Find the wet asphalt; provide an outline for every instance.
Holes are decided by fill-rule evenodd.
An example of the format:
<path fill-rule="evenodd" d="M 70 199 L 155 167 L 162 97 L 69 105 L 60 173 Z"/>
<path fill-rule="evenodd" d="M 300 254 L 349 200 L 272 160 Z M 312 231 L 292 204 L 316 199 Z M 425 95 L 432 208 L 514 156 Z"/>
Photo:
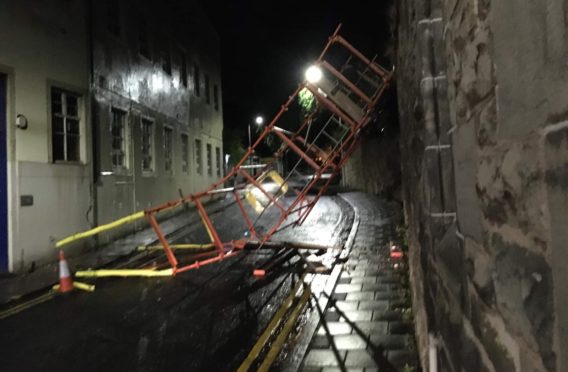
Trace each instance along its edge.
<path fill-rule="evenodd" d="M 278 251 L 244 251 L 233 258 L 170 278 L 151 278 L 101 279 L 91 280 L 97 287 L 94 293 L 76 292 L 60 296 L 0 321 L 0 369 L 4 371 L 123 371 L 127 370 L 150 371 L 172 370 L 197 371 L 234 371 L 246 356 L 290 289 L 293 277 L 300 269 L 300 263 L 296 257 L 269 271 L 265 279 L 257 279 L 251 276 L 253 269 L 263 267 Z M 351 223 L 350 207 L 338 197 L 324 197 L 318 203 L 303 226 L 284 230 L 274 237 L 279 240 L 335 245 L 343 243 L 349 231 Z M 240 237 L 247 227 L 234 204 L 212 218 L 223 240 Z M 177 236 L 176 242 L 201 242 L 206 236 L 201 226 L 189 226 Z M 145 264 L 163 264 L 163 258 L 151 255 L 138 259 Z M 276 219 L 276 210 L 263 216 L 262 223 L 267 225 Z"/>

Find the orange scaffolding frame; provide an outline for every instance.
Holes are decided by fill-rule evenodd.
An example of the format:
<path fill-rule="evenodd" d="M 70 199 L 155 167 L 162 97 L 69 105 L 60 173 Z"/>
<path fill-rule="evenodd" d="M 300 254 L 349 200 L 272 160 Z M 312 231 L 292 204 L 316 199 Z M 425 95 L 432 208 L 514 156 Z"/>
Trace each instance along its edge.
<path fill-rule="evenodd" d="M 323 77 L 319 82 L 303 81 L 285 103 L 242 158 L 227 175 L 205 190 L 176 199 L 136 214 L 137 218 L 143 216 L 148 220 L 162 247 L 171 269 L 164 270 L 164 275 L 173 275 L 226 259 L 236 254 L 252 241 L 261 247 L 267 243 L 289 217 L 296 216 L 295 220 L 285 226 L 303 224 L 319 199 L 323 195 L 356 148 L 361 131 L 371 122 L 377 104 L 391 80 L 394 71 L 387 70 L 365 56 L 339 35 L 340 24 L 325 46 L 315 65 L 321 69 Z M 194 204 L 211 241 L 214 250 L 202 254 L 191 264 L 180 264 L 156 217 L 158 213 L 186 203 Z M 245 220 L 250 238 L 222 241 L 203 204 L 205 199 L 216 194 L 231 194 Z M 317 109 L 305 115 L 298 129 L 293 132 L 280 128 L 276 125 L 289 110 L 302 90 L 309 91 L 317 103 Z M 256 148 L 271 134 L 282 142 L 272 162 L 261 166 L 246 165 Z M 267 189 L 263 182 L 267 178 L 275 176 L 271 167 L 277 159 L 282 159 L 290 151 L 298 160 L 286 179 L 279 178 L 278 189 L 275 193 Z M 254 221 L 243 204 L 241 193 L 257 191 L 265 198 L 266 204 Z M 282 202 L 282 197 L 289 189 L 287 182 L 294 177 L 302 166 L 313 171 L 303 187 L 290 187 L 296 197 L 289 203 Z M 254 226 L 266 210 L 274 205 L 279 211 L 279 218 L 263 235 Z M 57 243 L 56 248 L 72 241 L 96 234 L 98 230 L 94 233 L 76 234 Z M 314 195 L 309 195 L 323 179 L 323 184 Z M 235 181 L 235 187 L 223 187 L 228 181 Z M 259 167 L 260 172 L 252 174 L 246 170 Z M 323 150 L 320 145 L 325 140 L 330 150 Z M 236 183 L 241 176 L 245 182 Z"/>

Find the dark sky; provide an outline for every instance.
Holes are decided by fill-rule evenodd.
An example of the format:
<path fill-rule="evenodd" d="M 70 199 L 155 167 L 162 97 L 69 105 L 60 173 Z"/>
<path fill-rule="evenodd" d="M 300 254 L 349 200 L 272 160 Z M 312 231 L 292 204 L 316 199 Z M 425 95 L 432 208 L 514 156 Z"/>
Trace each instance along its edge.
<path fill-rule="evenodd" d="M 224 1 L 202 0 L 202 5 L 221 38 L 222 71 L 225 127 L 246 127 L 257 114 L 262 114 L 268 120 L 276 114 L 280 107 L 302 80 L 305 68 L 318 57 L 327 40 L 339 23 L 343 24 L 341 34 L 356 47 L 371 57 L 375 54 L 382 54 L 389 36 L 387 17 L 392 0 L 360 1 L 272 1 L 268 0 L 260 1 L 228 0 Z"/>

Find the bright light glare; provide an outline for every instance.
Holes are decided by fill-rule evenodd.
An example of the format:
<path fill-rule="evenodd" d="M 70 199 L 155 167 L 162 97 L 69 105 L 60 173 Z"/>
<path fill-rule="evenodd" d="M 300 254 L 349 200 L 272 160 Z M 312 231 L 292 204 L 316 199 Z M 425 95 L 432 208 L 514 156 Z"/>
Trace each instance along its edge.
<path fill-rule="evenodd" d="M 255 123 L 258 125 L 259 125 L 263 124 L 264 120 L 265 119 L 261 116 L 257 116 L 255 119 Z"/>
<path fill-rule="evenodd" d="M 306 71 L 305 76 L 307 81 L 311 83 L 315 83 L 319 82 L 322 77 L 322 72 L 320 68 L 316 66 L 310 66 Z"/>

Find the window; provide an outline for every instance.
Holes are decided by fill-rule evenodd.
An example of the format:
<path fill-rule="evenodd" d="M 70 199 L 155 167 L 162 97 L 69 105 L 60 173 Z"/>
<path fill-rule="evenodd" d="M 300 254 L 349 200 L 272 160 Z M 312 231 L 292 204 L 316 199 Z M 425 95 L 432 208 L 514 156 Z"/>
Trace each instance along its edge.
<path fill-rule="evenodd" d="M 73 93 L 54 88 L 51 91 L 52 136 L 52 151 L 53 161 L 80 161 L 80 129 L 79 106 L 79 96 Z"/>
<path fill-rule="evenodd" d="M 154 169 L 154 124 L 151 120 L 145 119 L 141 119 L 142 139 L 142 170 L 145 172 L 152 172 Z"/>
<path fill-rule="evenodd" d="M 119 38 L 121 32 L 120 21 L 120 12 L 119 1 L 113 0 L 106 0 L 107 22 L 107 27 L 108 31 Z"/>
<path fill-rule="evenodd" d="M 207 75 L 205 75 L 205 89 L 206 103 L 209 104 L 210 104 L 210 85 L 209 76 Z"/>
<path fill-rule="evenodd" d="M 149 38 L 148 29 L 146 20 L 144 19 L 140 21 L 138 32 L 138 40 L 139 54 L 147 58 L 147 59 L 151 59 L 150 45 Z"/>
<path fill-rule="evenodd" d="M 206 152 L 207 160 L 207 174 L 210 176 L 212 176 L 212 148 L 211 144 L 207 144 L 206 147 L 207 154 Z"/>
<path fill-rule="evenodd" d="M 169 127 L 164 127 L 163 133 L 164 145 L 164 170 L 168 173 L 172 173 L 173 169 L 173 129 Z"/>
<path fill-rule="evenodd" d="M 214 85 L 213 97 L 214 101 L 214 108 L 217 112 L 219 109 L 219 95 L 218 86 L 216 85 Z"/>
<path fill-rule="evenodd" d="M 182 84 L 186 89 L 188 85 L 187 68 L 187 61 L 186 54 L 182 52 L 181 55 L 180 77 L 180 80 Z"/>
<path fill-rule="evenodd" d="M 198 174 L 202 174 L 202 151 L 201 140 L 197 139 L 195 141 L 195 156 L 196 166 L 196 170 Z"/>
<path fill-rule="evenodd" d="M 112 108 L 111 111 L 111 154 L 112 166 L 114 170 L 121 170 L 128 169 L 128 165 L 129 136 L 126 119 L 126 112 L 116 108 Z"/>
<path fill-rule="evenodd" d="M 196 64 L 192 67 L 194 67 L 193 81 L 194 85 L 194 92 L 195 96 L 199 97 L 200 95 L 200 70 L 198 65 Z"/>
<path fill-rule="evenodd" d="M 181 162 L 182 172 L 185 173 L 189 173 L 189 138 L 187 134 L 181 134 Z"/>
<path fill-rule="evenodd" d="M 221 177 L 221 152 L 219 147 L 216 147 L 215 151 L 216 155 L 216 169 L 217 177 Z"/>
<path fill-rule="evenodd" d="M 171 58 L 169 50 L 168 49 L 166 45 L 161 51 L 161 58 L 162 68 L 165 73 L 169 75 L 171 75 L 172 70 L 171 69 Z"/>

